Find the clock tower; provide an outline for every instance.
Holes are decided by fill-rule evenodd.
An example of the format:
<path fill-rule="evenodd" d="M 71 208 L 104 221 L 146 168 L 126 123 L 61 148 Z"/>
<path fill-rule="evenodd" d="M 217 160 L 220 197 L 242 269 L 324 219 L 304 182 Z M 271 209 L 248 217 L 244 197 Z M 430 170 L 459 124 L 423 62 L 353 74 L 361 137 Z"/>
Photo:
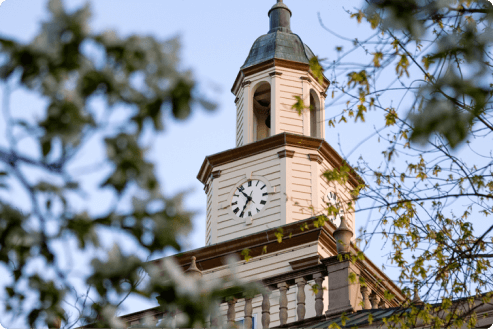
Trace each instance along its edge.
<path fill-rule="evenodd" d="M 290 28 L 291 10 L 279 0 L 269 11 L 270 28 L 267 34 L 261 36 L 255 41 L 245 62 L 241 68 L 231 90 L 236 97 L 236 148 L 206 157 L 197 178 L 204 184 L 207 201 L 206 245 L 210 245 L 242 237 L 322 214 L 329 204 L 339 209 L 339 215 L 329 217 L 338 226 L 339 217 L 344 215 L 349 227 L 354 231 L 354 214 L 346 209 L 351 197 L 350 191 L 360 184 L 361 180 L 357 175 L 353 175 L 346 184 L 328 183 L 322 172 L 343 166 L 343 160 L 325 140 L 325 99 L 329 81 L 324 77 L 320 79 L 316 78 L 310 68 L 310 61 L 315 55 Z M 292 107 L 301 99 L 307 108 L 300 113 Z"/>
<path fill-rule="evenodd" d="M 198 174 L 207 196 L 206 246 L 154 261 L 154 276 L 169 267 L 171 261 L 180 266 L 187 276 L 200 277 L 203 282 L 217 282 L 232 275 L 238 280 L 260 284 L 266 289 L 260 294 L 253 296 L 242 291 L 226 289 L 218 309 L 211 312 L 209 322 L 211 327 L 236 327 L 248 329 L 261 328 L 284 327 L 300 328 L 322 323 L 319 327 L 328 327 L 327 319 L 337 319 L 341 314 L 354 315 L 359 321 L 370 312 L 383 312 L 374 314 L 389 314 L 384 309 L 401 305 L 407 298 L 390 279 L 367 258 L 351 261 L 338 257 L 345 253 L 360 254 L 360 249 L 349 240 L 354 236 L 355 218 L 350 206 L 353 202 L 352 191 L 364 182 L 351 169 L 348 180 L 328 182 L 322 173 L 331 170 L 339 170 L 346 165 L 343 159 L 325 140 L 325 99 L 329 81 L 323 77 L 319 80 L 309 68 L 314 54 L 290 28 L 291 10 L 280 0 L 269 11 L 270 30 L 255 41 L 231 89 L 236 98 L 236 143 L 234 148 L 206 157 Z M 170 321 L 175 316 L 159 307 L 147 311 L 155 318 L 165 317 Z M 131 325 L 138 324 L 144 313 L 126 315 L 124 321 Z M 314 216 L 326 215 L 329 220 L 322 225 Z M 305 109 L 300 113 L 292 106 L 302 101 Z M 235 264 L 234 270 L 224 262 L 227 258 Z M 357 276 L 353 283 L 348 280 L 348 276 Z M 388 300 L 388 292 L 395 297 Z"/>

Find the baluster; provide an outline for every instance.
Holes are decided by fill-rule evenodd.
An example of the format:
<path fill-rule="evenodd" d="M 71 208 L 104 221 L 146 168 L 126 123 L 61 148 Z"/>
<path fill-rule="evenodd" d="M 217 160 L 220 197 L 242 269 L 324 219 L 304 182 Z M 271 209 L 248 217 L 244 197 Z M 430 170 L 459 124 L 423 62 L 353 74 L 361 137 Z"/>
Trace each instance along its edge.
<path fill-rule="evenodd" d="M 244 316 L 244 329 L 251 329 L 252 327 L 252 298 L 247 298 L 245 299 Z"/>
<path fill-rule="evenodd" d="M 384 300 L 382 299 L 378 305 L 379 309 L 384 309 L 388 308 Z"/>
<path fill-rule="evenodd" d="M 287 283 L 279 283 L 277 286 L 280 292 L 279 305 L 279 314 L 280 324 L 283 325 L 287 323 L 288 314 L 287 307 L 288 303 L 287 296 L 287 291 L 289 287 Z"/>
<path fill-rule="evenodd" d="M 305 306 L 305 301 L 306 297 L 305 294 L 305 290 L 306 280 L 303 278 L 297 278 L 295 281 L 297 285 L 298 290 L 297 293 L 297 321 L 304 320 L 306 311 Z"/>
<path fill-rule="evenodd" d="M 361 293 L 363 297 L 363 302 L 364 304 L 363 309 L 367 310 L 372 308 L 372 306 L 369 299 L 370 293 L 370 289 L 364 286 L 362 286 L 361 289 Z"/>
<path fill-rule="evenodd" d="M 216 302 L 213 307 L 210 316 L 210 322 L 211 328 L 219 328 L 220 308 L 220 304 Z"/>
<path fill-rule="evenodd" d="M 262 325 L 263 329 L 268 329 L 270 325 L 270 295 L 269 293 L 265 293 L 263 294 L 262 311 Z"/>
<path fill-rule="evenodd" d="M 235 316 L 236 312 L 235 309 L 235 305 L 237 301 L 235 298 L 231 298 L 233 299 L 228 300 L 227 320 L 228 327 L 230 328 L 234 326 L 235 324 Z"/>
<path fill-rule="evenodd" d="M 376 294 L 374 291 L 370 297 L 370 301 L 373 309 L 378 309 L 378 307 L 380 299 Z"/>
<path fill-rule="evenodd" d="M 322 315 L 324 306 L 323 301 L 323 284 L 324 278 L 322 273 L 318 273 L 313 276 L 313 277 L 318 288 L 315 298 L 315 304 L 316 316 L 320 316 Z"/>

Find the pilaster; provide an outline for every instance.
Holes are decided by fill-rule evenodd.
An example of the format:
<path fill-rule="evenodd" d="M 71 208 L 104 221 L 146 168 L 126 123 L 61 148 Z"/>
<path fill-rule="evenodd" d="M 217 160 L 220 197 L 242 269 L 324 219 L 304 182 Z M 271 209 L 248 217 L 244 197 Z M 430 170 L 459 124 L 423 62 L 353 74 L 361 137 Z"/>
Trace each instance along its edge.
<path fill-rule="evenodd" d="M 243 145 L 250 144 L 253 140 L 253 95 L 251 95 L 251 81 L 246 81 L 241 85 L 243 86 L 244 100 L 243 123 Z"/>
<path fill-rule="evenodd" d="M 347 312 L 351 313 L 356 311 L 358 307 L 358 296 L 360 292 L 359 277 L 360 271 L 351 261 L 347 260 L 339 261 L 337 255 L 323 260 L 322 259 L 323 264 L 327 266 L 329 281 L 329 306 L 326 315 L 328 317 Z M 353 276 L 354 282 L 350 282 L 350 276 Z M 340 255 L 344 257 L 345 253 Z"/>
<path fill-rule="evenodd" d="M 307 76 L 303 76 L 300 78 L 302 81 L 302 98 L 305 105 L 305 106 L 309 106 L 310 102 L 310 78 L 306 77 Z M 308 136 L 310 136 L 310 112 L 309 108 L 305 108 L 302 113 L 303 127 L 303 135 Z"/>
<path fill-rule="evenodd" d="M 282 72 L 270 72 L 271 82 L 271 136 L 281 133 L 280 124 L 280 115 L 281 111 L 280 96 L 280 83 Z"/>
<path fill-rule="evenodd" d="M 217 230 L 218 206 L 218 187 L 219 183 L 218 179 L 221 175 L 221 171 L 215 171 L 211 173 L 210 183 L 212 190 L 211 216 L 211 244 L 217 243 L 217 236 L 218 228 Z"/>
<path fill-rule="evenodd" d="M 292 218 L 292 194 L 291 196 L 292 189 L 291 174 L 292 166 L 291 162 L 295 152 L 290 150 L 284 150 L 277 153 L 280 159 L 281 183 L 281 225 L 284 225 L 290 223 Z"/>
<path fill-rule="evenodd" d="M 320 112 L 321 110 L 320 117 L 321 123 L 319 126 L 321 130 L 320 131 L 320 138 L 324 139 L 326 138 L 325 133 L 326 124 L 325 121 L 325 102 L 327 95 L 325 92 L 321 92 L 320 103 Z"/>
<path fill-rule="evenodd" d="M 310 154 L 308 155 L 311 165 L 311 201 L 313 209 L 314 215 L 318 213 L 322 210 L 321 206 L 320 187 L 320 165 L 323 161 L 322 157 L 318 154 Z"/>

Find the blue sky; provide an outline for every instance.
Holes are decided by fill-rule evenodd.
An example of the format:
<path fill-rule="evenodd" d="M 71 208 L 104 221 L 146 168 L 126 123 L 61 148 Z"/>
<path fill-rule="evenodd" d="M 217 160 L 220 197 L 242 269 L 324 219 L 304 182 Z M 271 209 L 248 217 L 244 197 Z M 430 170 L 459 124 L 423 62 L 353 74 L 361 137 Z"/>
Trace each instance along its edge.
<path fill-rule="evenodd" d="M 199 109 L 186 122 L 179 122 L 171 119 L 165 122 L 165 133 L 156 136 L 154 147 L 148 155 L 154 161 L 165 193 L 170 195 L 186 189 L 194 190 L 185 201 L 188 207 L 199 212 L 195 218 L 194 230 L 187 241 L 187 250 L 204 246 L 206 199 L 201 184 L 196 178 L 204 157 L 234 147 L 235 141 L 235 110 L 234 97 L 230 90 L 238 72 L 256 38 L 268 31 L 268 11 L 275 1 L 271 0 L 228 1 L 224 0 L 207 1 L 187 0 L 142 0 L 138 1 L 122 0 L 89 1 L 93 14 L 91 25 L 95 32 L 110 29 L 125 37 L 132 34 L 151 35 L 163 40 L 177 36 L 181 38 L 183 67 L 192 69 L 202 91 L 211 96 L 219 107 L 213 114 Z M 364 1 L 356 0 L 284 0 L 293 12 L 292 28 L 313 51 L 317 55 L 322 58 L 335 59 L 335 47 L 342 43 L 322 28 L 319 22 L 319 15 L 327 27 L 349 38 L 362 37 L 369 33 L 367 25 L 359 25 L 344 10 L 357 8 Z M 41 20 L 47 17 L 47 0 L 6 0 L 0 7 L 0 37 L 11 37 L 24 42 L 30 41 L 36 34 Z M 337 150 L 351 150 L 366 136 L 363 132 L 327 130 L 326 140 Z M 125 313 L 136 311 L 152 305 L 143 303 L 133 298 L 126 305 Z M 29 106 L 40 106 L 37 102 L 16 97 L 11 104 L 13 109 Z M 74 10 L 86 2 L 78 0 L 66 0 L 64 5 Z M 327 110 L 327 118 L 338 109 Z M 381 264 L 379 257 L 372 257 L 376 264 Z M 351 157 L 356 160 L 359 155 L 356 151 Z M 356 224 L 364 224 L 365 219 Z M 0 133 L 3 128 L 0 122 Z"/>

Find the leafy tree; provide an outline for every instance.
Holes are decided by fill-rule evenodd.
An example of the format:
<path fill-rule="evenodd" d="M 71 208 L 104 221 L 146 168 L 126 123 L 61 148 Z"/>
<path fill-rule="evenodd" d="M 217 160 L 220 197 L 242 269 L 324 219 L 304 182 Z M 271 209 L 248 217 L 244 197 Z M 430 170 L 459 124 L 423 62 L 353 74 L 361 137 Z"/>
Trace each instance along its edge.
<path fill-rule="evenodd" d="M 363 9 L 347 12 L 361 24 L 368 24 L 375 32 L 365 39 L 343 37 L 327 28 L 328 32 L 339 37 L 344 46 L 337 46 L 338 58 L 330 62 L 311 63 L 313 71 L 320 71 L 320 64 L 332 81 L 331 89 L 332 101 L 326 103 L 328 109 L 338 108 L 337 114 L 328 119 L 330 127 L 364 122 L 374 127 L 374 133 L 358 145 L 378 140 L 381 146 L 372 145 L 372 156 L 361 157 L 353 166 L 368 184 L 356 190 L 358 219 L 366 212 L 369 219 L 359 238 L 364 250 L 376 235 L 382 236 L 391 250 L 388 254 L 388 262 L 399 269 L 398 281 L 405 289 L 411 311 L 398 313 L 387 319 L 405 327 L 412 327 L 419 319 L 425 326 L 442 327 L 476 326 L 480 307 L 491 302 L 493 287 L 491 263 L 493 256 L 493 225 L 490 217 L 493 211 L 493 120 L 492 37 L 493 7 L 488 1 L 458 0 L 435 1 L 429 0 L 368 0 Z M 347 180 L 349 171 L 337 169 L 324 174 L 329 181 Z M 346 212 L 354 206 L 354 200 L 345 200 Z M 425 304 L 413 296 L 418 290 Z M 329 215 L 338 210 L 328 208 Z M 375 153 L 380 147 L 382 158 Z M 345 155 L 348 159 L 353 151 Z"/>
<path fill-rule="evenodd" d="M 203 282 L 184 277 L 178 267 L 170 263 L 160 271 L 162 280 L 155 278 L 142 282 L 142 272 L 145 266 L 150 273 L 158 270 L 147 265 L 145 257 L 168 248 L 181 249 L 180 240 L 189 230 L 193 214 L 182 207 L 183 193 L 170 198 L 162 195 L 153 165 L 146 157 L 145 135 L 163 131 L 163 116 L 168 111 L 176 119 L 185 120 L 198 105 L 210 111 L 215 105 L 200 97 L 191 72 L 179 69 L 179 41 L 175 39 L 160 41 L 152 37 L 134 36 L 122 38 L 111 32 L 91 33 L 88 24 L 91 9 L 87 6 L 70 13 L 65 10 L 60 0 L 49 0 L 50 20 L 42 24 L 40 33 L 28 45 L 0 37 L 0 78 L 4 89 L 3 116 L 6 126 L 7 147 L 0 147 L 0 264 L 12 277 L 6 288 L 6 310 L 11 316 L 25 318 L 31 327 L 45 324 L 52 326 L 61 321 L 66 326 L 97 321 L 101 327 L 118 326 L 114 317 L 116 309 L 129 294 L 137 294 L 146 298 L 154 298 L 157 294 L 174 295 L 172 299 L 160 299 L 161 305 L 183 311 L 185 327 L 204 322 L 206 314 L 211 312 L 221 284 L 206 287 Z M 64 252 L 92 257 L 90 274 L 82 278 L 87 290 L 79 291 L 73 287 Z M 38 96 L 46 105 L 37 119 L 29 109 L 11 109 L 8 100 L 13 90 L 23 90 Z M 86 193 L 110 192 L 105 209 L 96 215 L 85 200 Z M 109 235 L 136 245 L 134 253 L 124 252 L 117 243 L 110 250 L 104 240 Z M 77 166 L 86 153 L 99 147 L 107 152 L 99 156 L 96 151 L 84 171 Z M 96 177 L 104 177 L 95 191 L 85 187 L 87 169 Z M 8 196 L 13 190 L 26 196 L 18 205 Z M 70 251 L 70 243 L 78 247 Z"/>

